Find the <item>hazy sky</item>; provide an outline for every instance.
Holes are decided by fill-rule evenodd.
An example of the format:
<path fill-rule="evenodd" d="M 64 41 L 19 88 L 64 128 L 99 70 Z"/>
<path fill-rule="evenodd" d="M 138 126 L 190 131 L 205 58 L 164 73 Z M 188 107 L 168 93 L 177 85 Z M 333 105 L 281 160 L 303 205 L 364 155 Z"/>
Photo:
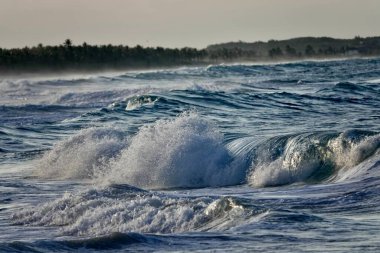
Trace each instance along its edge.
<path fill-rule="evenodd" d="M 75 44 L 80 44 L 85 41 L 90 44 L 126 44 L 132 46 L 139 44 L 146 46 L 180 47 L 185 46 L 204 47 L 212 43 L 242 40 L 249 41 L 276 39 L 284 39 L 299 36 L 330 36 L 344 38 L 354 37 L 355 35 L 370 36 L 380 35 L 380 0 L 196 0 L 0 0 L 0 47 L 19 47 L 36 45 L 40 42 L 44 44 L 60 44 L 67 38 L 71 38 Z"/>

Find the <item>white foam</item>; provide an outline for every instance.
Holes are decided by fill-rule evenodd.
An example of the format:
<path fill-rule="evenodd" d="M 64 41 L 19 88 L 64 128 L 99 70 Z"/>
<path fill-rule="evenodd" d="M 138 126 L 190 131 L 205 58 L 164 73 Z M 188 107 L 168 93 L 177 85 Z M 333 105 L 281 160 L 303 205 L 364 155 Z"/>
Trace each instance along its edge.
<path fill-rule="evenodd" d="M 380 83 L 380 79 L 372 79 L 365 82 L 369 83 L 378 84 Z"/>
<path fill-rule="evenodd" d="M 380 134 L 375 135 L 366 137 L 360 141 L 353 141 L 346 138 L 345 134 L 341 134 L 339 137 L 329 143 L 330 148 L 334 151 L 334 161 L 337 166 L 342 169 L 339 170 L 334 180 L 340 181 L 353 179 L 358 178 L 369 170 L 379 160 L 380 156 Z"/>
<path fill-rule="evenodd" d="M 227 185 L 240 183 L 244 178 L 244 172 L 240 174 L 238 166 L 230 166 L 232 159 L 227 149 L 223 143 L 223 135 L 209 122 L 194 112 L 188 112 L 180 115 L 174 119 L 164 120 L 159 120 L 155 124 L 147 126 L 143 126 L 131 140 L 130 146 L 123 151 L 120 158 L 113 162 L 110 170 L 104 177 L 107 181 L 119 183 L 125 183 L 144 188 L 198 187 Z"/>
<path fill-rule="evenodd" d="M 147 189 L 186 187 L 200 187 L 234 185 L 243 182 L 245 178 L 245 169 L 238 161 L 234 161 L 223 141 L 223 136 L 214 125 L 194 112 L 186 112 L 173 119 L 159 120 L 155 124 L 143 126 L 128 142 L 122 131 L 111 128 L 93 128 L 81 131 L 77 134 L 56 144 L 53 149 L 45 154 L 40 161 L 36 175 L 46 178 L 63 179 L 94 179 L 97 184 L 117 183 L 128 184 Z"/>
<path fill-rule="evenodd" d="M 149 96 L 136 96 L 129 99 L 128 100 L 125 110 L 127 111 L 131 111 L 139 108 L 143 106 L 153 106 L 154 104 L 158 99 L 159 98 L 153 98 Z"/>
<path fill-rule="evenodd" d="M 350 168 L 355 166 L 373 154 L 380 146 L 380 135 L 375 135 L 366 137 L 360 141 L 356 141 L 346 137 L 348 136 L 344 133 L 340 135 L 335 139 L 331 140 L 328 145 L 334 154 L 334 160 L 336 164 L 340 167 L 346 168 Z"/>
<path fill-rule="evenodd" d="M 112 128 L 89 128 L 81 131 L 75 135 L 67 139 L 57 143 L 54 147 L 41 158 L 37 167 L 36 174 L 42 178 L 65 179 L 88 179 L 93 177 L 106 168 L 110 159 L 117 156 L 121 151 L 122 149 L 126 147 L 127 143 L 124 133 L 119 130 Z"/>
<path fill-rule="evenodd" d="M 186 198 L 171 197 L 155 194 L 143 193 L 126 195 L 118 193 L 113 194 L 109 187 L 104 189 L 95 189 L 77 193 L 66 194 L 61 198 L 36 207 L 25 209 L 13 215 L 12 219 L 15 224 L 20 224 L 36 226 L 57 226 L 62 228 L 63 234 L 68 235 L 95 236 L 109 234 L 113 232 L 167 233 L 184 232 L 193 231 L 226 230 L 243 223 L 251 216 L 259 213 L 253 214 L 240 205 L 233 198 L 223 198 L 213 199 L 208 197 Z"/>
<path fill-rule="evenodd" d="M 287 142 L 283 152 L 283 155 L 273 161 L 260 163 L 253 169 L 249 176 L 248 182 L 256 187 L 283 185 L 304 180 L 308 178 L 320 165 L 319 156 L 315 149 L 313 141 L 301 143 L 299 142 L 299 138 L 292 138 Z"/>

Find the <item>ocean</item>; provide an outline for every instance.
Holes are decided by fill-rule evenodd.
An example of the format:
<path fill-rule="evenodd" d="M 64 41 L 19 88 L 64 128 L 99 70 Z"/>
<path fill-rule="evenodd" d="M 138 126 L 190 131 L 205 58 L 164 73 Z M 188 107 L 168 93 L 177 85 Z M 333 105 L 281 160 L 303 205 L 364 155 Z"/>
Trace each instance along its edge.
<path fill-rule="evenodd" d="M 380 252 L 380 58 L 319 61 L 307 61 L 273 64 L 227 64 L 158 70 L 24 77 L 0 77 L 0 252 L 169 252 L 173 251 L 224 252 Z"/>

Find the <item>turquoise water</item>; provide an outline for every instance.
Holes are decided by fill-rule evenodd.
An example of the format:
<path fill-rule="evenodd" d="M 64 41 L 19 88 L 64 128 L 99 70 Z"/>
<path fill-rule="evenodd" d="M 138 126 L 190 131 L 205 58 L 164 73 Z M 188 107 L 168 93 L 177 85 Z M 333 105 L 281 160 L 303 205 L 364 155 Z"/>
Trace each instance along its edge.
<path fill-rule="evenodd" d="M 380 252 L 380 125 L 380 59 L 356 59 L 351 60 L 252 65 L 242 64 L 103 74 L 0 79 L 0 252 L 145 251 L 190 251 L 361 252 Z"/>

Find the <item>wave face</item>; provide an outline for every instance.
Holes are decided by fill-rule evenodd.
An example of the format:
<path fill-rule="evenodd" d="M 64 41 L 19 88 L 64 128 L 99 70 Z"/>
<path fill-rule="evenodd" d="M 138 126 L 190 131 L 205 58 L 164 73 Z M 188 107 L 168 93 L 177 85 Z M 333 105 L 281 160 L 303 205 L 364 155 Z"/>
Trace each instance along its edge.
<path fill-rule="evenodd" d="M 256 159 L 253 163 L 250 175 L 248 180 L 250 184 L 256 187 L 271 186 L 275 186 L 300 182 L 311 182 L 309 183 L 321 182 L 325 180 L 334 181 L 341 177 L 350 170 L 355 170 L 355 167 L 368 158 L 376 154 L 379 155 L 380 143 L 380 135 L 371 135 L 370 133 L 354 131 L 348 131 L 338 135 L 325 133 L 309 134 L 304 134 L 293 136 L 288 136 L 272 139 L 260 146 L 255 153 Z"/>
<path fill-rule="evenodd" d="M 380 240 L 373 236 L 379 233 L 380 187 L 380 59 L 352 59 L 339 61 L 307 61 L 279 64 L 225 64 L 200 67 L 67 76 L 0 79 L 0 252 L 30 252 L 115 251 L 145 252 L 156 251 L 247 251 L 251 252 L 274 251 L 288 252 L 303 251 L 312 245 L 314 252 L 380 252 Z"/>

